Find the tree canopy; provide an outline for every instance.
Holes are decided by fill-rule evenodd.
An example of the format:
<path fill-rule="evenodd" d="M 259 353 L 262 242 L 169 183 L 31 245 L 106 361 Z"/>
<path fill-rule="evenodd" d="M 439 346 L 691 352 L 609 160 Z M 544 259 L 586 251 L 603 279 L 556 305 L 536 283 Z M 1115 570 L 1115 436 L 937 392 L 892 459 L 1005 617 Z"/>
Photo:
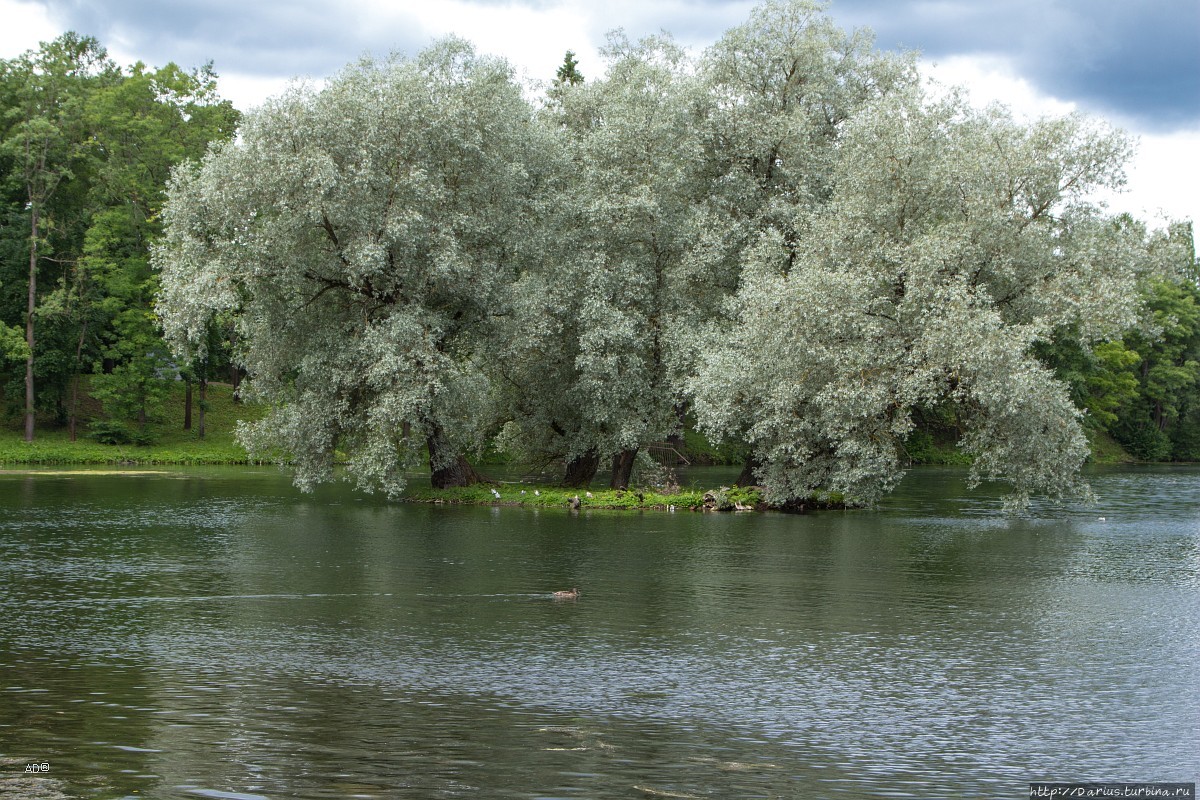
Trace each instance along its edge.
<path fill-rule="evenodd" d="M 1078 491 L 1077 470 L 1088 452 L 1078 411 L 1064 386 L 1034 355 L 1033 345 L 1068 326 L 1085 345 L 1113 336 L 1136 320 L 1138 280 L 1153 267 L 1141 234 L 1111 225 L 1085 203 L 1090 190 L 1119 183 L 1127 146 L 1122 135 L 1076 117 L 1021 125 L 999 110 L 976 112 L 956 98 L 935 102 L 912 90 L 889 97 L 849 123 L 831 170 L 829 202 L 795 209 L 795 240 L 769 230 L 748 254 L 732 327 L 721 327 L 693 384 L 700 421 L 717 432 L 742 434 L 753 445 L 762 465 L 760 477 L 779 502 L 831 489 L 869 499 L 892 486 L 900 475 L 903 441 L 913 429 L 913 409 L 952 401 L 959 410 L 976 479 L 1006 479 L 1020 496 L 1032 490 L 1060 494 Z"/>
<path fill-rule="evenodd" d="M 1 66 L 3 231 L 0 235 L 0 361 L 7 409 L 74 421 L 82 375 L 110 418 L 143 421 L 161 402 L 163 383 L 180 376 L 201 386 L 225 365 L 270 412 L 239 433 L 252 452 L 291 463 L 303 489 L 329 478 L 340 461 L 363 488 L 400 493 L 408 470 L 428 462 L 436 486 L 478 481 L 469 459 L 493 449 L 561 470 L 565 484 L 584 486 L 611 463 L 614 487 L 627 486 L 635 453 L 692 425 L 749 451 L 747 476 L 783 505 L 828 491 L 870 502 L 896 484 L 917 426 L 932 417 L 951 421 L 978 480 L 1007 480 L 1015 495 L 1087 493 L 1078 475 L 1090 434 L 1106 430 L 1142 458 L 1186 458 L 1200 452 L 1200 300 L 1190 226 L 1158 231 L 1089 203 L 1098 190 L 1120 189 L 1131 145 L 1125 134 L 1081 115 L 1021 122 L 1003 108 L 975 109 L 957 94 L 930 95 L 911 55 L 877 51 L 868 31 L 843 31 L 811 0 L 770 0 L 698 56 L 663 35 L 636 41 L 612 34 L 602 74 L 583 78 L 570 51 L 540 99 L 505 63 L 449 38 L 411 57 L 360 60 L 319 88 L 299 84 L 242 119 L 217 94 L 213 67 L 116 68 L 96 41 L 72 34 Z"/>
<path fill-rule="evenodd" d="M 488 395 L 487 361 L 496 344 L 489 331 L 540 232 L 533 225 L 546 144 L 506 63 L 477 55 L 466 42 L 447 39 L 410 60 L 364 61 L 348 68 L 318 92 L 298 87 L 246 119 L 239 141 L 214 149 L 201 163 L 178 171 L 170 186 L 171 201 L 165 213 L 167 235 L 154 255 L 164 278 L 158 305 L 168 338 L 186 352 L 203 346 L 208 323 L 216 312 L 236 315 L 253 393 L 272 404 L 272 413 L 244 433 L 255 452 L 285 451 L 294 461 L 300 486 L 328 478 L 338 451 L 346 454 L 362 486 L 399 492 L 404 474 L 428 449 L 433 470 L 457 481 L 468 468 L 459 456 L 480 439 L 477 399 Z"/>
<path fill-rule="evenodd" d="M 156 70 L 139 63 L 125 70 L 118 68 L 95 38 L 69 33 L 0 65 L 0 168 L 3 224 L 0 237 L 0 327 L 10 360 L 15 351 L 10 342 L 13 328 L 25 328 L 23 414 L 26 439 L 33 439 L 36 414 L 67 421 L 74 433 L 80 375 L 95 371 L 94 387 L 112 399 L 114 414 L 136 408 L 143 419 L 160 390 L 171 359 L 151 307 L 157 292 L 157 277 L 149 267 L 149 247 L 161 229 L 159 215 L 172 165 L 202 155 L 211 140 L 233 136 L 239 115 L 216 91 L 217 77 L 210 64 L 189 72 L 172 63 Z M 6 405 L 12 407 L 17 394 L 10 365 L 0 362 Z"/>

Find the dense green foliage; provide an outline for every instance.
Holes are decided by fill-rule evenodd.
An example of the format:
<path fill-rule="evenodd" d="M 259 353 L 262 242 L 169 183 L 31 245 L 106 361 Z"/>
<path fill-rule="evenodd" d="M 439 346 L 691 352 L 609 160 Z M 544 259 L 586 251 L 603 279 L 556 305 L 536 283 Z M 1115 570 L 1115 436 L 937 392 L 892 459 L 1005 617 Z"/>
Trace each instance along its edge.
<path fill-rule="evenodd" d="M 614 490 L 627 486 L 633 465 L 663 443 L 719 461 L 741 456 L 770 503 L 802 502 L 829 491 L 869 501 L 889 489 L 912 461 L 969 462 L 977 480 L 1008 480 L 1017 496 L 1087 492 L 1077 475 L 1091 442 L 1117 443 L 1138 459 L 1200 459 L 1200 293 L 1190 225 L 1157 231 L 1089 204 L 1093 191 L 1119 189 L 1131 147 L 1124 134 L 1080 116 L 1020 123 L 1002 109 L 975 110 L 959 96 L 930 96 L 910 56 L 876 51 L 868 33 L 840 31 L 815 1 L 769 1 L 697 58 L 663 35 L 636 42 L 612 36 L 604 74 L 585 80 L 569 52 L 540 102 L 506 65 L 453 38 L 412 57 L 354 63 L 320 89 L 297 87 L 242 119 L 217 96 L 213 70 L 116 68 L 95 41 L 71 34 L 1 66 L 0 359 L 8 417 L 15 426 L 29 397 L 40 419 L 75 430 L 77 417 L 100 439 L 135 442 L 154 437 L 178 376 L 196 387 L 202 431 L 208 381 L 228 370 L 266 410 L 239 433 L 255 457 L 291 462 L 302 487 L 330 478 L 338 461 L 363 488 L 402 492 L 408 470 L 427 460 L 439 487 L 478 480 L 466 457 L 493 454 L 563 470 L 565 484 L 582 488 L 611 463 Z M 81 414 L 81 378 L 99 405 Z"/>
<path fill-rule="evenodd" d="M 92 390 L 102 401 L 101 415 L 112 427 L 131 422 L 141 429 L 160 412 L 177 371 L 159 328 L 153 307 L 159 279 L 149 266 L 150 245 L 161 233 L 160 212 L 171 167 L 202 155 L 211 141 L 230 138 L 240 115 L 216 94 L 216 76 L 209 65 L 187 72 L 172 64 L 153 70 L 140 63 L 123 70 L 110 61 L 98 41 L 69 33 L 13 60 L 0 63 L 0 371 L 7 414 L 24 413 L 27 439 L 33 436 L 35 419 L 75 431 L 81 401 L 80 376 L 93 375 Z"/>

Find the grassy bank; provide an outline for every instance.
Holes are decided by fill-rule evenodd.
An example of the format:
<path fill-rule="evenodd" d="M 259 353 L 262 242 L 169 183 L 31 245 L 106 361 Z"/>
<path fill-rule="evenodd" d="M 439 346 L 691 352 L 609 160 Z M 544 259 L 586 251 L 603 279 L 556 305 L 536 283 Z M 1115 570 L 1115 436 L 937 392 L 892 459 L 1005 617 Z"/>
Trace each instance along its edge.
<path fill-rule="evenodd" d="M 1090 459 L 1091 463 L 1110 465 L 1139 463 L 1137 459 L 1129 453 L 1105 431 L 1093 429 L 1087 431 L 1091 454 Z"/>
<path fill-rule="evenodd" d="M 198 394 L 193 400 L 192 430 L 184 430 L 185 389 L 182 383 L 172 384 L 170 396 L 157 417 L 149 420 L 141 433 L 148 444 L 102 444 L 89 435 L 89 425 L 100 417 L 98 405 L 88 396 L 82 403 L 76 442 L 71 442 L 67 429 L 55 425 L 53 420 L 39 418 L 34 442 L 24 442 L 21 419 L 10 420 L 0 432 L 0 464 L 67 465 L 101 464 L 136 465 L 209 465 L 249 463 L 246 451 L 233 438 L 238 419 L 255 419 L 261 412 L 256 406 L 234 402 L 231 386 L 210 383 L 207 394 L 206 434 L 203 439 L 198 436 L 199 412 Z M 136 423 L 128 422 L 124 425 L 132 431 L 136 431 Z"/>
<path fill-rule="evenodd" d="M 722 487 L 705 491 L 690 489 L 664 495 L 647 489 L 613 490 L 585 490 L 527 484 L 501 483 L 450 489 L 411 489 L 404 495 L 407 501 L 420 503 L 513 506 L 540 508 L 571 508 L 577 501 L 578 509 L 729 511 L 769 510 L 773 507 L 766 503 L 759 488 Z M 844 508 L 845 502 L 841 495 L 831 494 L 821 498 L 815 497 L 779 510 L 798 511 Z"/>

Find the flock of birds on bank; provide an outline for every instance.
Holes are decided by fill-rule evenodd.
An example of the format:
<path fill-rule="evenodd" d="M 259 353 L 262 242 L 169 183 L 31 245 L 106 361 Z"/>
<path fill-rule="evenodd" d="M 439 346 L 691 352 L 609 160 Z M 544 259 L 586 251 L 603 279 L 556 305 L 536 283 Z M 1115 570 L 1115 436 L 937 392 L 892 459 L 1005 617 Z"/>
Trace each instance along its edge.
<path fill-rule="evenodd" d="M 581 502 L 580 497 L 576 494 L 569 502 L 571 509 L 579 509 Z M 501 495 L 495 488 L 491 488 L 490 491 L 496 500 L 502 499 Z M 673 513 L 677 510 L 675 505 L 668 505 L 668 511 Z M 590 499 L 595 497 L 590 491 L 585 491 L 585 496 Z M 540 496 L 540 490 L 534 488 L 533 493 L 536 496 Z M 523 489 L 519 491 L 521 495 L 526 495 L 527 491 Z M 743 510 L 740 506 L 738 510 Z"/>

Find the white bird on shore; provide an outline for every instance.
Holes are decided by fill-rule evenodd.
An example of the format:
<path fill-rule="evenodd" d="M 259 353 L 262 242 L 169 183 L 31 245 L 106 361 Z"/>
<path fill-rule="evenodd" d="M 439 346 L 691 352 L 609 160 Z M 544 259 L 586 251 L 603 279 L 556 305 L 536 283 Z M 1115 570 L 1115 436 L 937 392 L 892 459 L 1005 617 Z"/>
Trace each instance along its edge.
<path fill-rule="evenodd" d="M 540 490 L 536 489 L 534 491 L 535 496 L 540 496 Z"/>
<path fill-rule="evenodd" d="M 501 495 L 500 494 L 496 489 L 492 488 L 491 491 L 494 496 L 496 499 L 500 499 Z"/>
<path fill-rule="evenodd" d="M 590 491 L 586 491 L 585 494 L 587 498 L 593 498 L 593 495 Z"/>

